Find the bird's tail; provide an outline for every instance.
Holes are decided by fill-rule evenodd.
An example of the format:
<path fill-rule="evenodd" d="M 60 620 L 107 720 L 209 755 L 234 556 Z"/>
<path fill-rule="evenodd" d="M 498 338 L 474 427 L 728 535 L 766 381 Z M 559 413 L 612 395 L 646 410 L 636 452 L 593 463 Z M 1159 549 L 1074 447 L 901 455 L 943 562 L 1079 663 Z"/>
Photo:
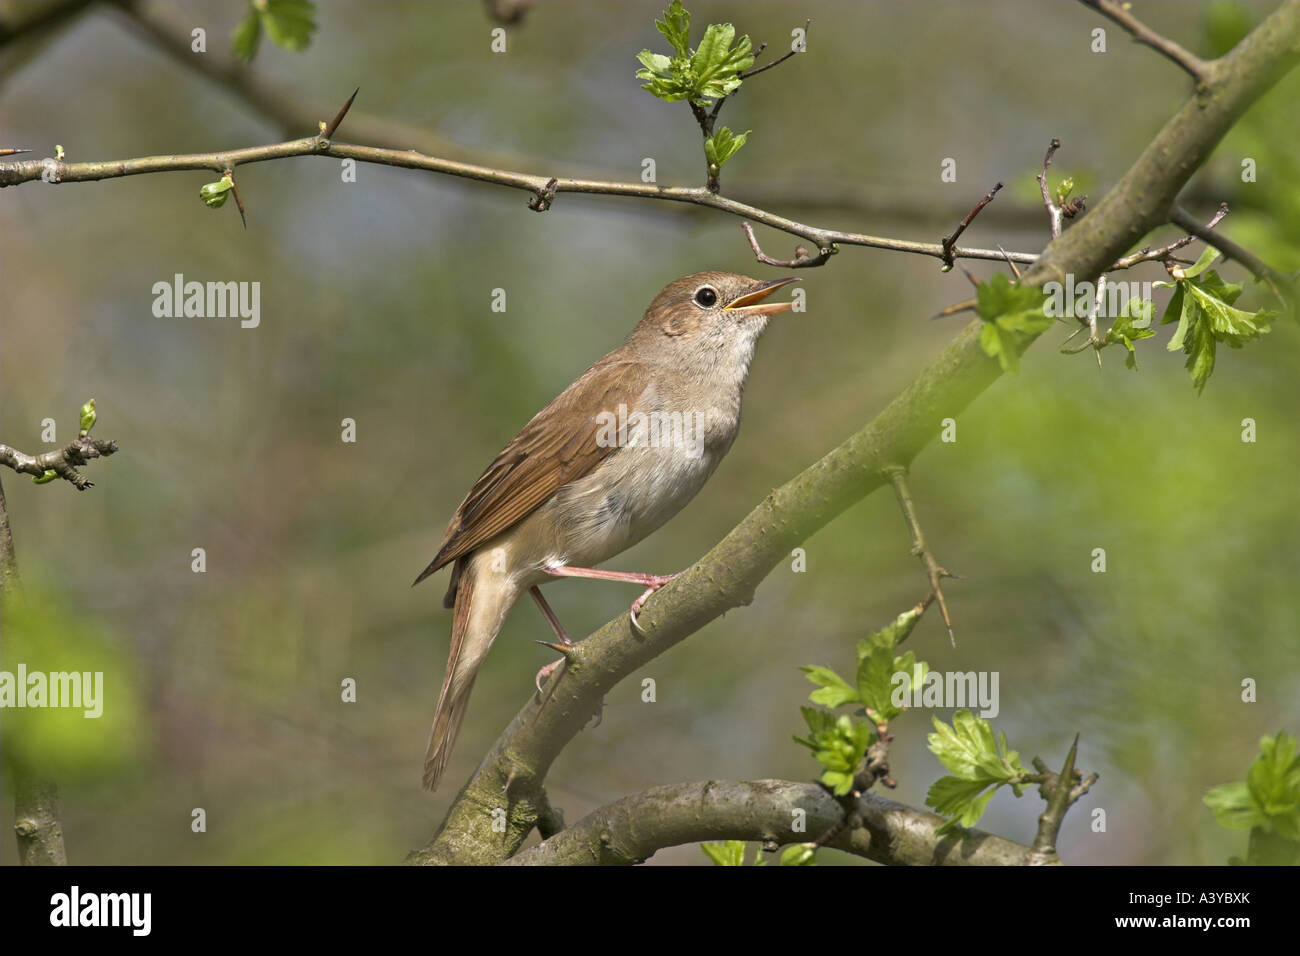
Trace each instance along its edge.
<path fill-rule="evenodd" d="M 506 612 L 513 603 L 513 594 L 500 594 L 496 588 L 484 587 L 471 567 L 461 568 L 455 597 L 450 654 L 427 747 L 423 776 L 423 787 L 428 790 L 435 790 L 445 770 L 464 717 L 476 675 L 501 626 Z"/>

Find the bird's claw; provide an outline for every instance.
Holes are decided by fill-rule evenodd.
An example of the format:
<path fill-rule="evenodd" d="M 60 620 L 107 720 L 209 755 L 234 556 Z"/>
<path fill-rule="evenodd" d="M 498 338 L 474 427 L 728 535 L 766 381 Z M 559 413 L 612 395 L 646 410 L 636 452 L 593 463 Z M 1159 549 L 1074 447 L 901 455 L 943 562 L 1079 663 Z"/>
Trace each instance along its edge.
<path fill-rule="evenodd" d="M 645 633 L 638 622 L 638 615 L 643 608 L 646 601 L 661 588 L 678 576 L 681 572 L 673 574 L 653 577 L 646 589 L 632 604 L 629 611 L 629 618 L 631 626 L 635 633 L 644 637 Z"/>

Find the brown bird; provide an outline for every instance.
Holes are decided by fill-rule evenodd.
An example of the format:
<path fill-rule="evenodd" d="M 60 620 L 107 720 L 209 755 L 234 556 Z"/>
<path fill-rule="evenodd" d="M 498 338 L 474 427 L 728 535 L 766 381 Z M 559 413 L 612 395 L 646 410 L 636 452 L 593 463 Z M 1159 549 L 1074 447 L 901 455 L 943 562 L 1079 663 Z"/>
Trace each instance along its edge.
<path fill-rule="evenodd" d="M 571 643 L 537 586 L 557 576 L 587 577 L 638 583 L 647 589 L 631 606 L 632 626 L 644 601 L 673 577 L 601 570 L 594 567 L 642 540 L 684 507 L 708 479 L 738 434 L 743 388 L 758 340 L 772 315 L 792 308 L 793 302 L 761 302 L 794 278 L 765 281 L 723 272 L 702 272 L 672 282 L 656 297 L 625 343 L 595 363 L 522 428 L 481 475 L 454 514 L 437 554 L 415 583 L 454 561 L 445 607 L 454 608 L 450 653 L 428 745 L 422 783 L 432 791 L 444 772 L 464 715 L 475 677 L 510 608 L 526 591 L 534 598 L 564 646 Z M 558 660 L 538 673 L 537 686 L 560 664 Z"/>

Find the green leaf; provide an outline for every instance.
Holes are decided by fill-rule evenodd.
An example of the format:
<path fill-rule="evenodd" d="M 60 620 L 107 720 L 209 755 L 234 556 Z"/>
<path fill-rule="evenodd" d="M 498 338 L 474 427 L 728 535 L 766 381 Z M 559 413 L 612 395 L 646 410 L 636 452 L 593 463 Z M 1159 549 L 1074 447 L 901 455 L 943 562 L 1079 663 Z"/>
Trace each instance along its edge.
<path fill-rule="evenodd" d="M 1219 252 L 1212 247 L 1207 247 L 1198 259 L 1195 264 L 1184 270 L 1184 277 L 1188 279 L 1192 279 L 1198 276 L 1206 270 L 1219 256 Z"/>
<path fill-rule="evenodd" d="M 846 796 L 852 789 L 853 774 L 837 771 L 828 771 L 821 776 L 821 782 L 831 789 L 836 796 Z"/>
<path fill-rule="evenodd" d="M 685 58 L 689 57 L 689 44 L 690 14 L 684 9 L 680 0 L 673 0 L 672 4 L 664 14 L 664 21 L 656 21 L 656 27 L 674 49 L 678 57 Z"/>
<path fill-rule="evenodd" d="M 232 34 L 232 55 L 245 61 L 251 61 L 255 55 L 261 38 L 261 19 L 255 7 L 250 4 L 249 11 L 236 27 Z"/>
<path fill-rule="evenodd" d="M 954 818 L 941 828 L 941 832 L 948 832 L 956 824 L 966 827 L 975 826 L 998 787 L 988 782 L 963 780 L 950 776 L 945 776 L 936 781 L 927 791 L 926 804 L 937 812 Z"/>
<path fill-rule="evenodd" d="M 937 732 L 928 736 L 929 747 L 953 775 L 938 780 L 930 789 L 925 803 L 938 811 L 954 817 L 941 830 L 946 832 L 956 825 L 971 827 L 978 821 L 993 794 L 1000 786 L 1009 784 L 1019 797 L 1025 771 L 1017 752 L 1009 749 L 1004 734 L 995 739 L 989 722 L 972 714 L 968 709 L 955 712 L 951 728 L 934 717 L 933 722 Z"/>
<path fill-rule="evenodd" d="M 233 184 L 230 180 L 225 179 L 206 184 L 200 189 L 200 199 L 211 208 L 220 208 L 227 201 L 227 193 L 233 188 Z"/>
<path fill-rule="evenodd" d="M 804 666 L 799 668 L 806 673 L 810 681 L 819 685 L 820 689 L 811 693 L 810 698 L 813 702 L 831 708 L 858 701 L 858 692 L 830 668 L 818 666 Z"/>
<path fill-rule="evenodd" d="M 743 841 L 730 841 L 710 843 L 702 843 L 699 847 L 717 866 L 742 866 L 744 861 L 745 845 Z"/>
<path fill-rule="evenodd" d="M 1218 297 L 1204 288 L 1191 284 L 1188 289 L 1209 322 L 1210 329 L 1216 339 L 1226 342 L 1232 347 L 1241 347 L 1244 342 L 1256 339 L 1269 331 L 1269 323 L 1278 313 L 1266 311 L 1251 313 L 1234 308 L 1228 303 L 1232 300 Z"/>
<path fill-rule="evenodd" d="M 35 476 L 32 478 L 32 482 L 39 485 L 48 483 L 54 480 L 57 476 L 57 472 L 48 468 L 41 476 Z"/>
<path fill-rule="evenodd" d="M 995 321 L 985 323 L 981 331 L 980 340 L 981 347 L 986 354 L 998 359 L 1003 370 L 1011 374 L 1019 374 L 1019 358 L 1014 333 L 1002 329 Z"/>
<path fill-rule="evenodd" d="M 752 44 L 748 36 L 743 36 L 732 46 L 735 35 L 735 27 L 729 23 L 709 25 L 699 45 L 690 58 L 690 67 L 696 78 L 696 87 L 691 101 L 705 105 L 707 101 L 728 95 L 741 85 L 742 80 L 737 74 L 753 65 Z"/>
<path fill-rule="evenodd" d="M 992 321 L 1005 314 L 1026 311 L 1037 311 L 1043 315 L 1043 292 L 1038 288 L 1011 282 L 1005 273 L 998 273 L 990 280 L 977 285 L 977 313 L 986 321 Z"/>
<path fill-rule="evenodd" d="M 1180 279 L 1162 319 L 1162 324 L 1173 321 L 1174 314 L 1178 315 L 1178 326 L 1167 347 L 1170 351 L 1183 350 L 1188 357 L 1185 364 L 1198 391 L 1203 389 L 1215 366 L 1217 343 L 1224 342 L 1234 349 L 1270 331 L 1270 322 L 1279 314 L 1265 309 L 1252 313 L 1232 307 L 1242 291 L 1241 285 L 1225 283 L 1215 271 L 1207 268 L 1213 257 L 1206 253 L 1191 270 L 1205 270 L 1198 281 L 1194 278 Z"/>
<path fill-rule="evenodd" d="M 1011 282 L 1005 274 L 999 272 L 990 280 L 977 286 L 977 312 L 985 322 L 980 339 L 981 348 L 988 356 L 998 358 L 1003 370 L 1013 374 L 1019 372 L 1019 354 L 1025 338 L 1043 331 L 1052 325 L 1054 321 L 1044 306 L 1044 293 L 1040 288 Z"/>
<path fill-rule="evenodd" d="M 780 860 L 780 866 L 811 866 L 816 865 L 815 854 L 815 845 L 806 843 L 792 845 L 786 848 L 782 853 Z"/>
<path fill-rule="evenodd" d="M 873 647 L 883 647 L 891 651 L 909 635 L 921 617 L 921 611 L 914 607 L 904 612 L 883 628 L 858 641 L 858 663 L 868 654 Z"/>
<path fill-rule="evenodd" d="M 847 715 L 841 715 L 829 729 L 814 735 L 813 740 L 815 747 L 814 756 L 825 769 L 820 780 L 838 795 L 847 794 L 852 788 L 853 778 L 872 740 L 872 730 L 865 722 L 851 720 Z"/>
<path fill-rule="evenodd" d="M 716 166 L 720 169 L 745 143 L 751 131 L 736 135 L 725 126 L 716 131 L 713 136 L 706 138 L 704 146 L 707 160 L 711 165 Z"/>
<path fill-rule="evenodd" d="M 80 408 L 80 432 L 81 436 L 87 435 L 93 427 L 97 419 L 97 415 L 95 407 L 95 399 L 91 398 Z"/>
<path fill-rule="evenodd" d="M 284 49 L 294 52 L 304 51 L 310 43 L 318 25 L 314 22 L 315 4 L 309 0 L 267 0 L 261 14 L 262 24 L 271 40 Z"/>
<path fill-rule="evenodd" d="M 908 675 L 907 689 L 910 694 L 911 682 L 915 680 L 918 669 L 922 679 L 929 668 L 923 663 L 918 664 L 914 652 L 896 657 L 889 648 L 878 645 L 872 646 L 864 656 L 860 653 L 857 674 L 857 694 L 865 706 L 870 709 L 878 720 L 886 723 L 901 714 L 904 708 L 894 704 L 894 697 L 897 687 L 894 680 L 896 674 L 901 673 Z"/>
<path fill-rule="evenodd" d="M 1213 812 L 1220 825 L 1228 829 L 1252 829 L 1250 859 L 1257 863 L 1263 850 L 1257 851 L 1256 843 L 1265 843 L 1264 834 L 1274 834 L 1285 840 L 1300 842 L 1300 755 L 1296 737 L 1280 731 L 1276 736 L 1261 738 L 1259 753 L 1248 771 L 1247 780 L 1214 787 L 1204 795 L 1203 801 Z M 1276 856 L 1280 848 L 1270 845 L 1267 856 Z"/>
<path fill-rule="evenodd" d="M 954 776 L 962 779 L 1007 782 L 1025 772 L 1015 751 L 1006 751 L 1004 738 L 1000 750 L 990 723 L 964 708 L 953 715 L 953 723 L 950 728 L 936 717 L 932 718 L 936 732 L 928 736 L 929 747 Z"/>
<path fill-rule="evenodd" d="M 1300 757 L 1297 753 L 1297 738 L 1285 733 L 1280 733 L 1273 737 L 1266 737 L 1261 740 L 1259 755 L 1248 772 L 1247 783 L 1253 801 L 1267 819 L 1269 827 L 1291 839 L 1300 839 Z"/>
<path fill-rule="evenodd" d="M 1227 829 L 1250 829 L 1264 824 L 1265 818 L 1252 799 L 1248 785 L 1243 780 L 1214 787 L 1204 795 L 1203 801 L 1213 812 L 1218 824 Z"/>
<path fill-rule="evenodd" d="M 249 62 L 257 52 L 263 29 L 276 45 L 293 52 L 301 52 L 308 47 L 317 28 L 314 18 L 315 4 L 309 0 L 251 0 L 248 12 L 232 32 L 232 55 Z"/>
<path fill-rule="evenodd" d="M 1133 342 L 1152 337 L 1156 334 L 1150 326 L 1152 321 L 1154 306 L 1152 301 L 1133 296 L 1122 308 L 1120 314 L 1105 336 L 1105 345 L 1120 344 L 1127 350 L 1126 367 L 1136 369 L 1136 352 Z M 1135 327 L 1135 321 L 1142 321 L 1142 327 Z"/>

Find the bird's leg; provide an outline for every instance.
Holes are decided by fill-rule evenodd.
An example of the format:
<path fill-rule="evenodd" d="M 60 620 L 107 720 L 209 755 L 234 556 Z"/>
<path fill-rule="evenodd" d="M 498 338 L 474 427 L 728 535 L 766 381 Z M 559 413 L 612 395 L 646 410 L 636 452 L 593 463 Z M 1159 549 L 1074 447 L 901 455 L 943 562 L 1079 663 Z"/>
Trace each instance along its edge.
<path fill-rule="evenodd" d="M 643 585 L 647 590 L 631 604 L 629 613 L 630 621 L 634 630 L 641 634 L 637 616 L 649 597 L 680 574 L 660 575 L 632 572 L 625 572 L 597 569 L 580 568 L 562 565 L 555 565 L 543 569 L 546 573 L 556 576 L 580 577 L 627 582 Z"/>
<path fill-rule="evenodd" d="M 532 586 L 529 591 L 559 639 L 559 644 L 554 644 L 547 642 L 538 642 L 557 651 L 563 655 L 565 649 L 572 647 L 573 643 L 565 631 L 537 586 Z M 535 678 L 535 684 L 540 695 L 542 681 L 548 678 L 567 658 L 564 656 L 540 669 Z"/>
<path fill-rule="evenodd" d="M 560 659 L 545 666 L 536 674 L 535 683 L 539 694 L 542 694 L 541 681 L 550 677 L 558 667 L 568 659 L 565 652 L 574 645 L 537 586 L 532 586 L 529 591 L 559 638 L 559 643 L 538 642 L 564 655 Z M 603 717 L 604 698 L 597 705 L 595 726 L 599 726 Z"/>

